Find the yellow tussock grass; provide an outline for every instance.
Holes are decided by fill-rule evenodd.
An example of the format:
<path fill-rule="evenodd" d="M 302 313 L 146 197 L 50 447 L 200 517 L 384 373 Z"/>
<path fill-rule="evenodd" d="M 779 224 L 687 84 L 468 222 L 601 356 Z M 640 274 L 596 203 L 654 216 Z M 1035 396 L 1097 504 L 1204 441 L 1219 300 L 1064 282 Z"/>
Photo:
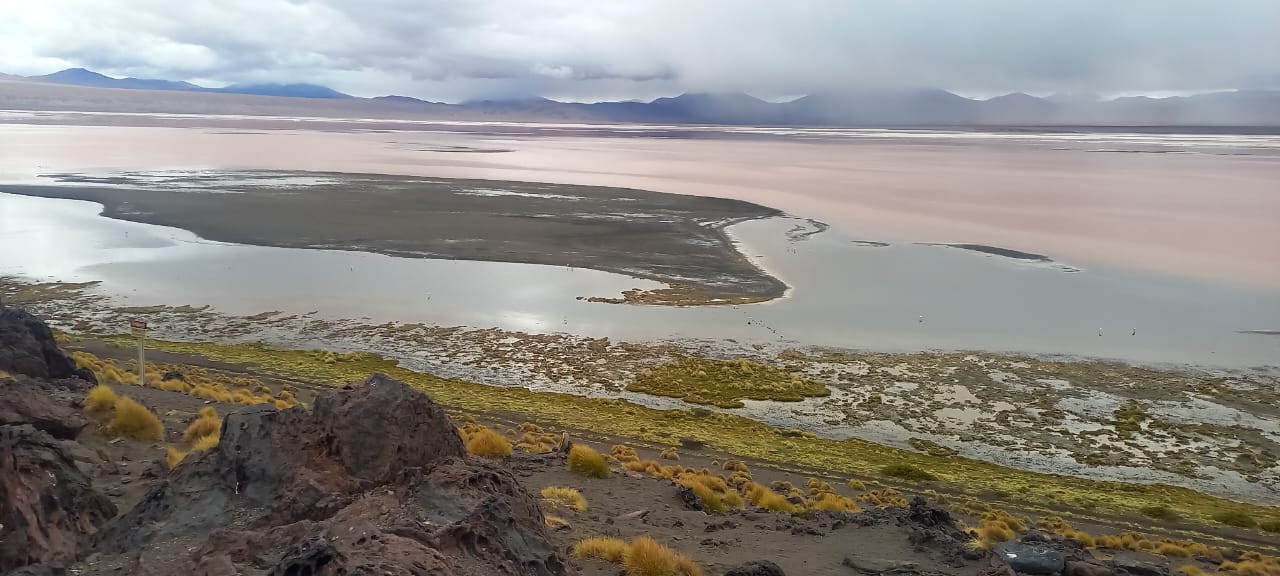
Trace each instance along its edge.
<path fill-rule="evenodd" d="M 187 427 L 183 433 L 183 437 L 184 441 L 190 444 L 205 436 L 219 435 L 222 423 L 222 419 L 217 416 L 216 411 L 211 407 L 204 407 L 201 411 L 199 416 Z"/>
<path fill-rule="evenodd" d="M 176 467 L 186 456 L 188 452 L 181 451 L 171 446 L 166 448 L 166 462 L 169 469 Z"/>
<path fill-rule="evenodd" d="M 1177 544 L 1166 542 L 1158 544 L 1155 548 L 1155 553 L 1170 557 L 1185 558 L 1190 556 L 1190 552 L 1185 548 Z"/>
<path fill-rule="evenodd" d="M 107 427 L 109 432 L 115 435 L 137 440 L 148 441 L 161 441 L 164 437 L 163 425 L 157 416 L 145 407 L 126 395 L 118 399 L 115 405 L 115 412 Z"/>
<path fill-rule="evenodd" d="M 578 512 L 582 512 L 588 509 L 588 503 L 585 497 L 576 489 L 570 487 L 551 486 L 541 489 L 541 496 L 545 499 L 556 505 L 572 509 Z"/>
<path fill-rule="evenodd" d="M 851 479 L 848 483 L 849 488 L 855 491 L 864 491 L 867 489 L 865 484 L 861 480 Z"/>
<path fill-rule="evenodd" d="M 113 410 L 118 399 L 118 397 L 113 390 L 105 385 L 99 384 L 90 389 L 86 395 L 84 402 L 84 408 L 86 412 L 101 414 Z"/>
<path fill-rule="evenodd" d="M 567 462 L 568 468 L 571 472 L 582 476 L 594 478 L 608 478 L 610 473 L 609 465 L 603 456 L 589 446 L 581 444 L 575 444 L 570 449 Z"/>
<path fill-rule="evenodd" d="M 639 459 L 637 454 L 633 448 L 623 445 L 614 445 L 611 450 L 611 456 L 620 463 L 633 462 Z"/>
<path fill-rule="evenodd" d="M 813 478 L 808 478 L 806 485 L 810 496 L 816 496 L 825 493 L 835 493 L 835 491 L 831 484 L 827 482 Z"/>
<path fill-rule="evenodd" d="M 678 453 L 675 448 L 669 447 L 660 452 L 659 456 L 661 459 L 678 461 L 680 459 Z"/>
<path fill-rule="evenodd" d="M 582 559 L 593 558 L 615 563 L 621 562 L 628 549 L 627 543 L 621 539 L 604 537 L 592 537 L 581 540 L 573 546 L 572 554 L 576 557 Z"/>
<path fill-rule="evenodd" d="M 567 520 L 558 516 L 548 514 L 544 516 L 544 526 L 555 528 L 562 526 L 568 526 Z"/>
<path fill-rule="evenodd" d="M 1208 576 L 1207 572 L 1197 566 L 1188 564 L 1178 567 L 1174 572 L 1188 576 Z"/>
<path fill-rule="evenodd" d="M 749 502 L 756 507 L 778 512 L 790 513 L 795 511 L 795 506 L 783 496 L 775 492 L 768 487 L 758 483 L 752 482 L 745 487 L 745 494 Z"/>
<path fill-rule="evenodd" d="M 810 502 L 809 507 L 815 510 L 833 510 L 849 512 L 853 513 L 860 512 L 861 508 L 851 499 L 831 493 L 820 493 L 817 497 Z"/>
<path fill-rule="evenodd" d="M 726 471 L 738 471 L 746 473 L 750 473 L 747 466 L 744 462 L 736 460 L 728 460 L 723 463 L 722 468 Z"/>
<path fill-rule="evenodd" d="M 192 451 L 206 451 L 218 445 L 220 441 L 220 437 L 217 433 L 212 435 L 199 437 L 192 445 Z"/>
<path fill-rule="evenodd" d="M 632 539 L 627 547 L 622 562 L 623 567 L 628 576 L 701 576 L 701 570 L 685 556 L 660 544 L 651 537 L 643 536 Z"/>
<path fill-rule="evenodd" d="M 468 452 L 475 455 L 488 458 L 503 458 L 509 456 L 512 451 L 511 444 L 504 435 L 487 428 L 482 428 L 468 435 L 465 445 Z"/>

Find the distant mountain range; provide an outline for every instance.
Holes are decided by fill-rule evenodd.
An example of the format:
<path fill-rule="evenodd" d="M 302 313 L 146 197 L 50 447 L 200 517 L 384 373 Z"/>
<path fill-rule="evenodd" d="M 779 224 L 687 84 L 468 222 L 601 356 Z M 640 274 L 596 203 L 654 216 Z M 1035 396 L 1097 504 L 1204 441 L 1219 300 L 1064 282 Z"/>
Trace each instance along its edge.
<path fill-rule="evenodd" d="M 221 88 L 209 88 L 183 81 L 130 78 L 115 78 L 82 68 L 70 68 L 46 75 L 24 77 L 29 80 L 61 84 L 105 88 L 144 90 L 187 91 L 309 98 L 353 98 L 353 97 L 324 86 L 303 83 L 285 84 L 270 83 L 258 84 L 235 84 Z"/>
<path fill-rule="evenodd" d="M 354 97 L 323 86 L 308 84 L 260 84 L 207 88 L 186 82 L 131 78 L 114 78 L 78 67 L 43 76 L 21 77 L 0 75 L 0 108 L 26 110 L 49 109 L 95 111 L 288 115 L 351 116 L 377 118 L 646 123 L 864 127 L 938 126 L 1042 126 L 1065 125 L 1123 126 L 1280 126 L 1280 91 L 1238 90 L 1168 98 L 1129 97 L 1106 100 L 1087 94 L 1064 94 L 1042 98 L 1018 92 L 984 100 L 971 99 L 938 89 L 898 90 L 862 90 L 808 95 L 788 102 L 767 102 L 745 94 L 687 94 L 645 102 L 566 103 L 542 98 L 473 101 L 459 104 L 436 103 L 406 96 Z M 134 94 L 126 97 L 118 91 L 93 91 L 88 88 L 164 92 L 172 96 Z"/>

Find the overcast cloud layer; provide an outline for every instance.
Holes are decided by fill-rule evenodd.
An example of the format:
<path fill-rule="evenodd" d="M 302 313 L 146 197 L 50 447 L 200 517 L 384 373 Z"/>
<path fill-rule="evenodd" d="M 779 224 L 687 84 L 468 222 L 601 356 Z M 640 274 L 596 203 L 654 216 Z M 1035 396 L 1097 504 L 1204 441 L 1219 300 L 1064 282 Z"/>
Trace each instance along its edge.
<path fill-rule="evenodd" d="M 743 91 L 770 97 L 854 88 L 937 87 L 970 94 L 993 94 L 1013 91 L 1123 93 L 1193 91 L 1246 87 L 1280 88 L 1280 0 L 627 0 L 5 0 L 0 7 L 0 72 L 37 75 L 76 65 L 113 75 L 188 80 L 211 85 L 239 82 L 315 82 L 361 96 L 400 94 L 449 101 L 486 97 L 544 96 L 580 100 L 647 98 L 689 91 Z"/>

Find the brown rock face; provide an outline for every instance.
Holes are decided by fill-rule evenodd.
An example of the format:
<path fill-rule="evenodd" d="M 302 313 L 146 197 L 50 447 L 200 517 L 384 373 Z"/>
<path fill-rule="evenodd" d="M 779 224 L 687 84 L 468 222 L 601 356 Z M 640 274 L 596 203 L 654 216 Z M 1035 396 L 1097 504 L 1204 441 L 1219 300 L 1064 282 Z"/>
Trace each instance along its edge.
<path fill-rule="evenodd" d="M 88 423 L 81 417 L 78 405 L 82 402 L 83 393 L 79 388 L 84 384 L 78 380 L 70 380 L 59 383 L 38 380 L 22 376 L 16 376 L 11 378 L 0 378 L 0 425 L 18 425 L 29 424 L 59 439 L 74 439 Z"/>
<path fill-rule="evenodd" d="M 41 378 L 68 378 L 75 375 L 75 367 L 71 360 L 59 349 L 51 331 L 46 324 L 37 317 L 23 310 L 0 306 L 0 370 L 16 374 L 21 374 Z"/>
<path fill-rule="evenodd" d="M 242 573 L 248 568 L 273 574 L 373 574 L 510 575 L 552 576 L 564 573 L 563 561 L 546 541 L 542 515 L 536 503 L 505 468 L 469 457 L 445 412 L 425 396 L 386 376 L 374 375 L 361 384 L 317 397 L 313 410 L 250 408 L 225 416 L 219 447 L 183 461 L 168 479 L 156 484 L 139 505 L 106 528 L 98 548 L 106 554 L 143 554 L 137 565 L 141 574 L 166 574 L 175 569 L 162 558 L 186 558 L 179 571 L 212 574 L 226 572 L 228 563 Z"/>
<path fill-rule="evenodd" d="M 28 425 L 18 426 L 0 426 L 0 573 L 31 564 L 43 563 L 47 567 L 65 567 L 74 562 L 98 528 L 116 514 L 115 506 L 105 497 L 91 488 L 89 478 L 78 469 L 66 446 L 45 432 Z"/>

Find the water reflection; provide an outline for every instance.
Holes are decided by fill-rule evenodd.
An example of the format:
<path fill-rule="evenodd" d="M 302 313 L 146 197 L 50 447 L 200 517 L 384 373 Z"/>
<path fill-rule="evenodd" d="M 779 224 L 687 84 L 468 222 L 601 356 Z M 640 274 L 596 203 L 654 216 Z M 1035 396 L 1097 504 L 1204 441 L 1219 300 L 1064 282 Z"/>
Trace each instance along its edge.
<path fill-rule="evenodd" d="M 96 204 L 0 194 L 0 274 L 68 281 L 101 280 L 100 291 L 119 297 L 120 305 L 211 305 L 223 312 L 246 315 L 275 310 L 291 313 L 319 311 L 322 316 L 512 329 L 533 332 L 567 332 L 629 340 L 703 338 L 892 350 L 957 349 L 1073 354 L 1156 362 L 1244 365 L 1274 364 L 1280 355 L 1280 338 L 1237 331 L 1280 327 L 1280 300 L 1274 293 L 1092 266 L 1072 274 L 1062 268 L 939 246 L 865 244 L 831 230 L 793 243 L 784 234 L 797 223 L 789 219 L 749 222 L 730 229 L 747 254 L 794 287 L 787 298 L 761 305 L 699 308 L 632 307 L 582 302 L 576 296 L 614 295 L 626 289 L 657 287 L 654 283 L 597 271 L 538 265 L 397 258 L 367 253 L 246 246 L 207 242 L 184 230 L 105 219 Z"/>

